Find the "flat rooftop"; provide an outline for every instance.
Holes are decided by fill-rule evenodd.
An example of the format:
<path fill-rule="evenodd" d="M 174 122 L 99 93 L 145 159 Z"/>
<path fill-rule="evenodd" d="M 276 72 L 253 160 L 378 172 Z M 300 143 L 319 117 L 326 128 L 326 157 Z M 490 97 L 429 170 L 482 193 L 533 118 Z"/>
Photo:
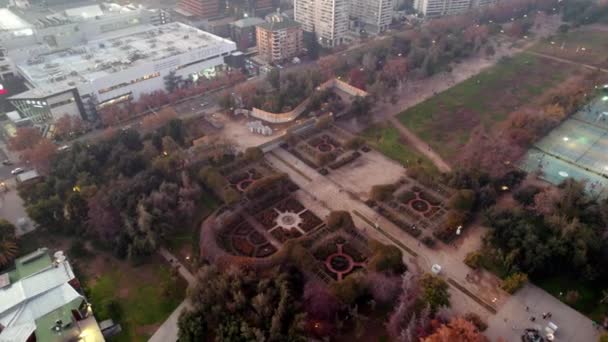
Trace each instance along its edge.
<path fill-rule="evenodd" d="M 33 27 L 29 23 L 10 10 L 6 8 L 0 8 L 0 31 L 9 31 L 25 29 Z"/>
<path fill-rule="evenodd" d="M 30 24 L 39 28 L 63 25 L 63 24 L 83 21 L 98 17 L 109 17 L 119 15 L 122 13 L 143 10 L 132 5 L 123 6 L 113 3 L 104 3 L 100 4 L 91 0 L 83 0 L 85 1 L 70 2 L 59 4 L 54 4 L 47 7 L 34 7 L 24 10 L 17 8 L 11 10 L 25 22 Z"/>
<path fill-rule="evenodd" d="M 130 28 L 101 39 L 91 41 L 85 45 L 76 46 L 70 49 L 32 57 L 29 61 L 17 65 L 20 70 L 34 86 L 32 90 L 13 96 L 13 98 L 42 97 L 55 93 L 62 89 L 67 89 L 131 68 L 185 53 L 192 50 L 198 50 L 208 48 L 224 47 L 232 42 L 204 31 L 179 23 L 171 23 L 159 26 L 145 25 L 136 28 Z"/>

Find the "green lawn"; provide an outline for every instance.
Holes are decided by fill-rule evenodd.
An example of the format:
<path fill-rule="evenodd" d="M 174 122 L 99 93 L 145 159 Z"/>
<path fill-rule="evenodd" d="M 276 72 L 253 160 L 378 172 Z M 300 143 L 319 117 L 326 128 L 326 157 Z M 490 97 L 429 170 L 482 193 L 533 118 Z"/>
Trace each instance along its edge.
<path fill-rule="evenodd" d="M 179 277 L 177 283 L 172 281 L 169 268 L 165 266 L 151 265 L 144 265 L 142 269 L 138 269 L 134 272 L 125 272 L 118 269 L 105 273 L 95 280 L 92 286 L 88 287 L 88 295 L 93 307 L 96 317 L 100 321 L 110 317 L 121 324 L 123 332 L 111 340 L 114 341 L 146 341 L 155 330 L 157 326 L 163 322 L 185 297 L 185 282 Z M 140 277 L 140 273 L 146 273 L 145 277 Z M 116 303 L 115 307 L 110 303 Z"/>
<path fill-rule="evenodd" d="M 596 322 L 601 322 L 603 318 L 608 315 L 608 303 L 600 304 L 599 302 L 602 298 L 602 290 L 608 289 L 608 284 L 594 284 L 584 281 L 579 278 L 566 275 L 561 275 L 544 279 L 534 280 L 534 283 L 557 298 L 565 302 L 565 297 L 567 292 L 573 290 L 577 291 L 579 295 L 579 299 L 573 304 L 568 304 L 578 311 L 584 314 Z"/>
<path fill-rule="evenodd" d="M 531 48 L 531 50 L 549 55 L 595 66 L 604 67 L 608 67 L 608 42 L 607 33 L 603 31 L 588 29 L 583 29 L 562 34 L 543 40 Z"/>
<path fill-rule="evenodd" d="M 399 120 L 421 138 L 431 145 L 440 155 L 449 160 L 454 160 L 460 150 L 466 143 L 472 130 L 480 124 L 489 127 L 505 119 L 508 114 L 529 103 L 548 89 L 557 85 L 571 74 L 574 67 L 566 66 L 561 63 L 523 53 L 510 58 L 502 60 L 494 66 L 475 76 L 399 114 Z"/>
<path fill-rule="evenodd" d="M 420 161 L 424 167 L 434 172 L 437 171 L 434 165 L 424 156 L 409 146 L 402 143 L 400 135 L 397 129 L 391 126 L 385 125 L 375 125 L 368 128 L 363 132 L 361 133 L 361 137 L 365 139 L 368 144 L 388 157 L 397 161 L 406 167 L 414 165 Z"/>

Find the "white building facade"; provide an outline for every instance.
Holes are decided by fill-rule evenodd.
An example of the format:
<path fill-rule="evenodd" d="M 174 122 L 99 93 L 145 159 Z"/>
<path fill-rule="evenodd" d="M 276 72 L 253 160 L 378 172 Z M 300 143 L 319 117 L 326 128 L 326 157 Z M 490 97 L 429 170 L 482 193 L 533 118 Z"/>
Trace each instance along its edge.
<path fill-rule="evenodd" d="M 32 56 L 22 63 L 17 63 L 16 69 L 25 79 L 30 90 L 10 97 L 9 101 L 16 107 L 22 116 L 30 118 L 35 123 L 51 122 L 64 115 L 78 115 L 88 118 L 98 109 L 108 105 L 128 100 L 137 100 L 143 94 L 165 89 L 167 76 L 196 79 L 201 76 L 206 76 L 217 68 L 224 66 L 224 59 L 237 49 L 235 43 L 181 23 L 171 23 L 158 26 L 145 25 L 113 33 L 106 38 L 102 38 L 66 50 Z"/>
<path fill-rule="evenodd" d="M 354 19 L 367 31 L 376 34 L 387 30 L 392 21 L 393 11 L 394 5 L 392 0 L 351 0 L 350 7 L 350 17 Z"/>
<path fill-rule="evenodd" d="M 499 0 L 414 0 L 414 8 L 426 17 L 437 17 L 462 13 L 476 7 L 492 4 L 497 2 Z"/>
<path fill-rule="evenodd" d="M 348 31 L 349 7 L 349 0 L 294 0 L 294 20 L 302 24 L 303 31 L 314 32 L 321 45 L 328 47 L 332 47 L 340 45 L 346 42 L 346 36 Z"/>

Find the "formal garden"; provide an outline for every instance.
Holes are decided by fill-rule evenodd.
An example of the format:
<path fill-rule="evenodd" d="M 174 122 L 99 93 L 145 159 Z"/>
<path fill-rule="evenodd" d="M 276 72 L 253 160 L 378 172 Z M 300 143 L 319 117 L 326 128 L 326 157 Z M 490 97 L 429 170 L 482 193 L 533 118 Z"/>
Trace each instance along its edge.
<path fill-rule="evenodd" d="M 326 116 L 319 119 L 316 126 L 306 131 L 296 134 L 291 132 L 286 143 L 281 146 L 286 149 L 307 165 L 323 174 L 329 174 L 331 170 L 335 170 L 350 163 L 359 158 L 362 154 L 370 151 L 369 147 L 365 146 L 363 141 L 333 124 L 333 118 L 330 116 Z"/>
<path fill-rule="evenodd" d="M 425 186 L 421 182 L 409 177 L 404 177 L 394 184 L 376 185 L 372 189 L 367 203 L 381 215 L 412 236 L 419 239 L 429 247 L 435 246 L 435 238 L 447 243 L 451 242 L 457 235 L 456 230 L 462 229 L 463 221 L 459 222 L 452 219 L 453 213 L 448 203 L 455 192 L 439 182 L 429 183 Z"/>

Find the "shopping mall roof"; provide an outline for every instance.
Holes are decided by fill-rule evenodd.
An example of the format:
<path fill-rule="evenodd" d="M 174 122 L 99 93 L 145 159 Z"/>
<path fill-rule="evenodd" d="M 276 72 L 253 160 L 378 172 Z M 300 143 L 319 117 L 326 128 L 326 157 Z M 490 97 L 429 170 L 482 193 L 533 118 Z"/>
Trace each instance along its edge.
<path fill-rule="evenodd" d="M 14 13 L 10 10 L 6 8 L 0 8 L 0 32 L 5 30 L 9 31 L 20 30 L 31 28 L 31 25 L 26 21 Z"/>
<path fill-rule="evenodd" d="M 208 50 L 210 55 L 219 48 L 222 50 L 235 45 L 230 41 L 196 28 L 179 23 L 170 23 L 158 26 L 146 25 L 121 31 L 101 39 L 91 41 L 84 45 L 75 46 L 67 50 L 58 51 L 51 53 L 32 56 L 28 61 L 17 65 L 20 72 L 35 88 L 31 90 L 14 96 L 11 98 L 42 98 L 112 74 L 136 67 L 193 51 Z"/>

